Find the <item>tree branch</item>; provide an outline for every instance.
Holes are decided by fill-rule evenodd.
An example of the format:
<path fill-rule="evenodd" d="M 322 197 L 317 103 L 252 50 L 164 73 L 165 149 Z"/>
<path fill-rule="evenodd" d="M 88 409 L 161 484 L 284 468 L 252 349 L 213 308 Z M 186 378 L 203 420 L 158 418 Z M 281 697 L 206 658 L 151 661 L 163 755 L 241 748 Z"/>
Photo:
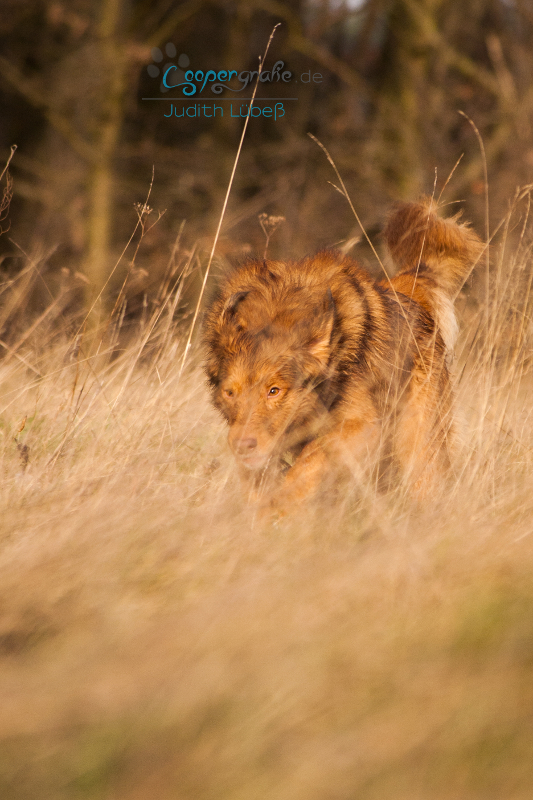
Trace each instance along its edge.
<path fill-rule="evenodd" d="M 288 24 L 289 45 L 295 50 L 313 59 L 328 69 L 347 84 L 362 94 L 367 94 L 367 88 L 360 76 L 343 61 L 335 56 L 325 47 L 313 41 L 304 35 L 300 19 L 292 10 L 278 0 L 251 0 L 256 9 L 260 9 L 284 20 Z"/>
<path fill-rule="evenodd" d="M 184 22 L 196 13 L 204 3 L 204 0 L 186 0 L 186 2 L 181 3 L 170 16 L 165 19 L 148 39 L 146 45 L 151 48 L 158 45 L 173 34 L 178 25 Z"/>
<path fill-rule="evenodd" d="M 458 72 L 471 79 L 495 96 L 500 97 L 501 91 L 498 80 L 488 71 L 465 55 L 456 51 L 444 38 L 438 29 L 435 19 L 428 11 L 425 5 L 415 0 L 404 0 L 405 3 L 417 24 L 425 44 L 432 47 L 440 53 L 447 66 L 454 67 Z"/>

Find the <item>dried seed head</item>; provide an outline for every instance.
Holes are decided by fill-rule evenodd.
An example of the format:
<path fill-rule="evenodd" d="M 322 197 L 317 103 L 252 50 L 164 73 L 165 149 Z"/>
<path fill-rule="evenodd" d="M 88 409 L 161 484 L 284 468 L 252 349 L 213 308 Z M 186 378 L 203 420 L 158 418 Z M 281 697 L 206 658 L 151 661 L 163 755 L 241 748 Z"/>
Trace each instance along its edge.
<path fill-rule="evenodd" d="M 266 237 L 269 238 L 275 231 L 285 220 L 285 216 L 277 216 L 269 215 L 265 213 L 258 214 L 258 219 L 261 226 Z"/>

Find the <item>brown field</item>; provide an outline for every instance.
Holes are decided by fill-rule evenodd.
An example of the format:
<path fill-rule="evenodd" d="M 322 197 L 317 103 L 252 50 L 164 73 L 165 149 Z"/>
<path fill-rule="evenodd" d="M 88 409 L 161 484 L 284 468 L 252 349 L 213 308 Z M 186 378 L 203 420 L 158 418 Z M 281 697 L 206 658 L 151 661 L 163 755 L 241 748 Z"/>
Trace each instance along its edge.
<path fill-rule="evenodd" d="M 103 353 L 91 357 L 51 312 L 32 331 L 21 328 L 0 364 L 1 485 L 0 490 L 0 797 L 4 800 L 148 800 L 264 800 L 525 800 L 533 794 L 533 471 L 531 265 L 528 228 L 521 236 L 518 211 L 511 226 L 515 240 L 494 245 L 488 286 L 480 263 L 477 290 L 459 298 L 458 403 L 463 419 L 462 443 L 452 487 L 421 509 L 399 494 L 377 495 L 371 486 L 354 485 L 341 502 L 310 518 L 303 512 L 277 526 L 259 525 L 252 511 L 240 505 L 224 425 L 210 406 L 195 342 L 182 375 L 179 366 L 189 329 L 172 321 L 172 296 L 158 319 L 146 317 L 126 337 L 109 328 Z M 3 315 L 14 314 L 26 291 L 23 278 L 3 287 Z M 116 332 L 121 347 L 109 353 Z"/>

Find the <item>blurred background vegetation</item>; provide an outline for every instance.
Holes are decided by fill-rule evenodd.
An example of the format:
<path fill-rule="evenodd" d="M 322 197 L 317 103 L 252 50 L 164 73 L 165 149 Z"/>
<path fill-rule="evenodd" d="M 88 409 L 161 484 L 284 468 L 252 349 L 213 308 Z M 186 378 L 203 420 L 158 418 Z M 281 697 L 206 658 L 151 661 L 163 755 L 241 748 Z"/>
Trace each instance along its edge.
<path fill-rule="evenodd" d="M 212 242 L 243 124 L 238 118 L 165 119 L 171 102 L 150 103 L 141 98 L 163 94 L 146 69 L 152 62 L 152 49 L 175 45 L 177 58 L 186 54 L 193 69 L 255 69 L 274 23 L 281 22 L 267 59 L 267 68 L 280 58 L 295 77 L 308 70 L 322 74 L 322 83 L 290 85 L 297 95 L 282 120 L 254 119 L 249 126 L 218 248 L 218 262 L 264 252 L 265 238 L 257 217 L 262 213 L 286 218 L 270 240 L 269 255 L 298 257 L 322 247 L 339 246 L 348 251 L 359 231 L 346 200 L 327 182 L 335 177 L 322 152 L 306 134 L 311 131 L 331 152 L 367 230 L 375 238 L 391 200 L 415 198 L 420 192 L 440 192 L 458 159 L 464 155 L 443 196 L 445 202 L 463 201 L 467 216 L 484 233 L 484 169 L 479 143 L 462 110 L 475 122 L 483 138 L 489 172 L 491 227 L 502 217 L 517 187 L 533 180 L 531 125 L 533 110 L 533 5 L 522 0 L 294 0 L 6 0 L 0 2 L 0 154 L 4 164 L 14 143 L 19 146 L 10 166 L 14 193 L 0 242 L 2 278 L 13 279 L 32 260 L 40 267 L 31 302 L 36 313 L 60 296 L 62 311 L 79 309 L 101 289 L 139 220 L 135 204 L 145 202 L 153 176 L 142 245 L 135 254 L 141 228 L 104 291 L 110 308 L 119 294 L 127 300 L 126 320 L 157 301 L 180 233 L 179 248 L 192 255 L 191 284 L 183 293 L 184 302 L 197 292 L 200 271 Z M 371 255 L 362 245 L 356 253 L 372 267 Z"/>

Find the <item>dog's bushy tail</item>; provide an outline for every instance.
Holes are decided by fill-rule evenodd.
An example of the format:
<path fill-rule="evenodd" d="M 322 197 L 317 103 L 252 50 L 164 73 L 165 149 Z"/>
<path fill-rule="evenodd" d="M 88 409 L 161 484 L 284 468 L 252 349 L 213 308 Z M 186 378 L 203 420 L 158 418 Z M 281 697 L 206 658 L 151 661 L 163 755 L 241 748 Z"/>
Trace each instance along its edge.
<path fill-rule="evenodd" d="M 429 274 L 439 287 L 450 297 L 456 293 L 483 252 L 484 244 L 473 230 L 466 224 L 458 221 L 459 215 L 446 219 L 439 218 L 436 213 L 436 203 L 430 198 L 425 198 L 419 202 L 397 204 L 390 217 L 384 232 L 388 248 L 399 270 L 399 274 L 407 272 L 417 272 Z"/>

